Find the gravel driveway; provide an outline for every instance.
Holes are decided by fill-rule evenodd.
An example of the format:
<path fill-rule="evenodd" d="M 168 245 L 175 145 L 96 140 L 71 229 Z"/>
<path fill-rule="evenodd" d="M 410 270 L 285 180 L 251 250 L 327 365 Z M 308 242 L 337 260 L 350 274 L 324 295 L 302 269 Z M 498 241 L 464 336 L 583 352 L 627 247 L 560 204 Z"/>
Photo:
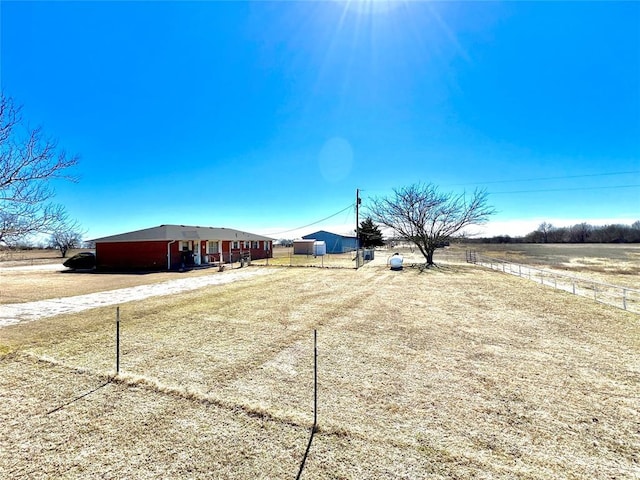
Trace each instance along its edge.
<path fill-rule="evenodd" d="M 75 313 L 90 309 L 123 303 L 158 296 L 174 294 L 214 285 L 220 285 L 257 276 L 270 274 L 276 271 L 275 269 L 253 268 L 213 274 L 199 277 L 178 279 L 156 284 L 138 286 L 63 298 L 56 298 L 39 301 L 24 303 L 0 305 L 0 327 L 31 321 L 62 314 Z M 30 268 L 28 267 L 14 267 L 18 268 Z"/>

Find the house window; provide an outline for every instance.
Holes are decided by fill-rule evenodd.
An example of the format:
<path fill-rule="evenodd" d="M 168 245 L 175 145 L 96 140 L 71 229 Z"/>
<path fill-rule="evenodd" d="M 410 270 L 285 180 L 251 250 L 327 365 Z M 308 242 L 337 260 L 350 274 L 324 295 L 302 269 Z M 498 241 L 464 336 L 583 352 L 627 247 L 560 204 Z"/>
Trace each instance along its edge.
<path fill-rule="evenodd" d="M 180 244 L 180 250 L 183 251 L 188 251 L 189 249 L 189 241 L 181 241 Z"/>
<path fill-rule="evenodd" d="M 244 241 L 243 244 L 243 248 L 248 249 L 249 249 L 249 241 Z"/>
<path fill-rule="evenodd" d="M 233 241 L 232 245 L 232 249 L 239 249 L 239 242 L 237 241 Z"/>
<path fill-rule="evenodd" d="M 215 254 L 219 253 L 219 245 L 218 241 L 209 241 L 208 244 L 208 253 L 211 254 Z"/>
<path fill-rule="evenodd" d="M 257 241 L 252 241 L 252 247 L 250 248 L 254 249 L 258 249 L 259 247 L 259 242 Z"/>
<path fill-rule="evenodd" d="M 266 241 L 264 243 L 264 250 L 267 251 L 269 250 L 269 243 L 270 242 Z"/>

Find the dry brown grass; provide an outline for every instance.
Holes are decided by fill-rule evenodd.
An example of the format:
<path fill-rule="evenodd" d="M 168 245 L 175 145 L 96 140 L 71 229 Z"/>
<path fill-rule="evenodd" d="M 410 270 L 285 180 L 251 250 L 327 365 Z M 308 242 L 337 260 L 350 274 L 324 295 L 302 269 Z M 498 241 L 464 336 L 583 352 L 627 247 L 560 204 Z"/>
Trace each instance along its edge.
<path fill-rule="evenodd" d="M 631 288 L 640 289 L 640 245 L 552 245 L 531 244 L 515 245 L 454 245 L 450 248 L 436 250 L 435 263 L 464 263 L 466 249 L 471 249 L 496 258 L 570 275 L 589 280 Z M 143 274 L 102 274 L 70 271 L 61 265 L 62 260 L 54 250 L 41 251 L 35 250 L 15 253 L 23 260 L 0 261 L 0 267 L 30 265 L 34 262 L 60 264 L 60 270 L 32 271 L 0 270 L 0 304 L 17 303 L 70 296 L 168 281 L 173 279 L 208 275 L 214 270 L 196 270 L 182 273 L 166 272 Z M 304 255 L 292 255 L 292 248 L 279 248 L 274 251 L 274 259 L 252 261 L 253 265 L 288 266 L 308 266 L 351 269 L 355 267 L 354 253 L 316 257 Z M 405 256 L 405 265 L 424 263 L 424 259 L 416 249 L 399 248 L 376 251 L 374 265 L 385 265 L 389 257 L 397 250 Z"/>
<path fill-rule="evenodd" d="M 6 267 L 10 266 L 33 265 L 56 263 L 62 263 L 65 259 L 62 258 L 59 251 L 54 249 L 32 249 L 28 250 L 4 248 L 0 247 L 0 265 Z M 80 252 L 87 251 L 92 251 L 85 249 L 72 249 L 67 252 L 67 259 Z"/>
<path fill-rule="evenodd" d="M 318 328 L 319 372 L 319 425 L 302 478 L 326 479 L 451 478 L 635 478 L 639 471 L 640 326 L 637 316 L 510 276 L 465 265 L 447 265 L 420 274 L 416 268 L 394 273 L 383 266 L 370 265 L 360 270 L 281 269 L 268 276 L 163 298 L 132 302 L 122 306 L 122 376 L 105 385 L 106 379 L 114 373 L 114 308 L 103 308 L 0 329 L 1 368 L 0 443 L 0 476 L 6 478 L 88 477 L 127 478 L 294 478 L 305 450 L 312 419 L 312 329 Z"/>
<path fill-rule="evenodd" d="M 183 272 L 161 272 L 141 274 L 131 273 L 102 273 L 74 271 L 62 267 L 58 270 L 0 270 L 0 304 L 21 303 L 54 298 L 61 298 L 136 286 L 159 283 L 182 278 L 192 278 L 212 274 L 218 268 L 202 269 Z"/>
<path fill-rule="evenodd" d="M 356 258 L 356 252 L 350 252 L 339 254 L 328 254 L 321 256 L 293 254 L 293 247 L 278 247 L 273 250 L 273 258 L 265 259 L 253 260 L 251 264 L 257 265 L 305 267 L 338 268 L 355 269 L 356 265 L 355 256 Z"/>
<path fill-rule="evenodd" d="M 453 245 L 452 250 L 461 252 L 465 249 L 470 249 L 494 258 L 556 272 L 598 282 L 612 284 L 640 290 L 640 245 L 636 244 L 501 244 L 473 244 L 471 245 Z"/>

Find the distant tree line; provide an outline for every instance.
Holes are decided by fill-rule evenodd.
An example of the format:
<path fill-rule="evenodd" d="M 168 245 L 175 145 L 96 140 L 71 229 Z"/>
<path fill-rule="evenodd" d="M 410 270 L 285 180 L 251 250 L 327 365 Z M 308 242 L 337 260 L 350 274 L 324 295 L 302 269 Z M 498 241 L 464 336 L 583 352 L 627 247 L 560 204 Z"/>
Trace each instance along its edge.
<path fill-rule="evenodd" d="M 288 247 L 292 247 L 293 245 L 294 240 L 292 239 L 287 239 L 281 238 L 274 242 L 274 246 Z"/>
<path fill-rule="evenodd" d="M 600 226 L 594 226 L 587 223 L 581 223 L 566 227 L 556 227 L 549 223 L 544 222 L 535 230 L 521 237 L 512 237 L 508 235 L 470 239 L 464 239 L 470 243 L 640 243 L 640 221 L 635 221 L 632 225 L 616 224 Z"/>

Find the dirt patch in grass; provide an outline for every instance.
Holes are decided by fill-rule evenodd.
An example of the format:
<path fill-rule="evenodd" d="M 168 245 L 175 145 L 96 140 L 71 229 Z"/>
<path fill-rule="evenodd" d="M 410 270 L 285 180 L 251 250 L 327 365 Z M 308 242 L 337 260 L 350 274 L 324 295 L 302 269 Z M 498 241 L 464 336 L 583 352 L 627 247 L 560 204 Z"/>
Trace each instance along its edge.
<path fill-rule="evenodd" d="M 302 478 L 378 479 L 383 478 L 631 478 L 638 473 L 640 444 L 637 399 L 640 395 L 640 328 L 637 316 L 499 273 L 464 265 L 446 265 L 441 269 L 392 272 L 382 265 L 355 270 L 284 269 L 240 283 L 214 286 L 170 297 L 131 302 L 121 306 L 121 377 L 77 401 L 69 402 L 101 385 L 114 373 L 114 308 L 101 308 L 0 329 L 2 352 L 0 384 L 0 442 L 11 447 L 0 451 L 0 471 L 14 478 L 57 476 L 76 478 L 106 472 L 110 477 L 163 478 L 294 478 L 304 453 L 313 416 L 313 329 L 318 329 L 319 425 Z"/>
<path fill-rule="evenodd" d="M 612 262 L 611 259 L 599 257 L 581 258 L 572 258 L 567 262 L 560 265 L 556 268 L 575 275 L 584 275 L 586 274 L 600 282 L 607 283 L 615 282 L 617 284 L 634 288 L 640 289 L 640 280 L 638 280 L 640 273 L 640 262 L 638 259 L 622 262 Z"/>

